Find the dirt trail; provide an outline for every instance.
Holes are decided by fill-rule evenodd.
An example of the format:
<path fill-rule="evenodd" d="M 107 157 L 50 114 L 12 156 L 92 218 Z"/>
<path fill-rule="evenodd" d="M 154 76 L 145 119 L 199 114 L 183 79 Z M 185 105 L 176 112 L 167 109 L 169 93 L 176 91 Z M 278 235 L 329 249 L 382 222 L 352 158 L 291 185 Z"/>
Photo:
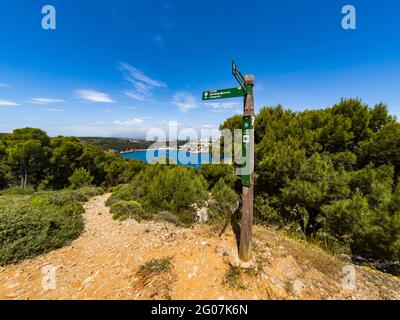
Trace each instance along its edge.
<path fill-rule="evenodd" d="M 95 197 L 85 204 L 85 229 L 81 236 L 68 246 L 20 263 L 6 267 L 0 268 L 0 299 L 142 299 L 161 298 L 184 299 L 400 299 L 400 280 L 395 278 L 349 265 L 343 269 L 345 263 L 313 247 L 288 238 L 275 231 L 262 227 L 255 228 L 253 269 L 246 270 L 229 267 L 229 262 L 234 265 L 237 263 L 235 237 L 230 229 L 220 238 L 207 226 L 197 226 L 192 229 L 180 228 L 170 224 L 150 222 L 140 223 L 130 220 L 121 223 L 112 219 L 105 202 L 109 194 Z M 143 283 L 137 273 L 138 268 L 152 258 L 172 257 L 171 267 L 167 274 Z M 44 281 L 47 277 L 45 271 L 55 269 L 55 284 Z"/>

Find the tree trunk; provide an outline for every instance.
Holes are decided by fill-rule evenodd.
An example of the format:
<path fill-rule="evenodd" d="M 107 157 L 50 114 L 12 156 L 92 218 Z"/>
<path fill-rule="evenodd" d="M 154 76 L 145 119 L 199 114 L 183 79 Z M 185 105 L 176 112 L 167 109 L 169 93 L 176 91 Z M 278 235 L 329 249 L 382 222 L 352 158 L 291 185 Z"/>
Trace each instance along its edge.
<path fill-rule="evenodd" d="M 24 182 L 24 188 L 28 187 L 27 186 L 28 175 L 27 171 L 25 171 Z"/>

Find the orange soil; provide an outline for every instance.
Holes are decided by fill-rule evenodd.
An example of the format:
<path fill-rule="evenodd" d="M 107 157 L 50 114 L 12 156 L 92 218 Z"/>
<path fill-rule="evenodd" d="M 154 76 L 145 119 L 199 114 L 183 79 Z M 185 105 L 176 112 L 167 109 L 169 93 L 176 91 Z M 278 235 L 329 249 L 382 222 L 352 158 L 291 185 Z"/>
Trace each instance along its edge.
<path fill-rule="evenodd" d="M 91 199 L 85 206 L 85 232 L 68 246 L 10 266 L 0 268 L 0 299 L 143 299 L 160 298 L 183 299 L 400 299 L 400 280 L 377 272 L 355 267 L 355 288 L 343 285 L 346 274 L 342 268 L 346 263 L 331 256 L 317 248 L 288 238 L 278 232 L 268 228 L 256 226 L 254 232 L 254 257 L 251 269 L 230 269 L 239 273 L 223 283 L 231 264 L 237 264 L 236 242 L 232 231 L 228 230 L 220 237 L 207 226 L 197 226 L 191 229 L 180 228 L 171 224 L 150 222 L 138 223 L 132 220 L 122 222 L 114 221 L 104 203 L 110 194 L 105 194 Z M 154 277 L 152 281 L 142 284 L 137 272 L 138 268 L 152 258 L 172 257 L 171 267 L 166 276 Z M 46 266 L 56 267 L 56 289 L 45 289 L 42 285 L 44 275 L 43 271 Z M 161 286 L 168 291 L 168 296 L 158 291 Z"/>

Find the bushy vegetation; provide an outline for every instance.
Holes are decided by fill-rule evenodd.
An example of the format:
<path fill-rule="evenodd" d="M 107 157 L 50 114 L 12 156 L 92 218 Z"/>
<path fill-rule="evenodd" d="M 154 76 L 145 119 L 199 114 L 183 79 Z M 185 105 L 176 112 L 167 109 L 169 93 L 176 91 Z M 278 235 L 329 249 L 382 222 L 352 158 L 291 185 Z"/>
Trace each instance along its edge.
<path fill-rule="evenodd" d="M 113 194 L 106 204 L 112 208 L 117 206 L 121 210 L 127 206 L 127 202 L 136 201 L 140 204 L 147 215 L 141 215 L 142 218 L 146 218 L 164 211 L 170 212 L 178 218 L 179 224 L 188 226 L 194 222 L 194 203 L 200 208 L 207 197 L 207 184 L 204 178 L 193 168 L 155 164 L 148 166 L 137 175 L 133 179 L 130 183 L 116 188 Z"/>
<path fill-rule="evenodd" d="M 85 188 L 78 190 L 69 190 L 40 192 L 30 195 L 20 195 L 4 194 L 0 195 L 0 265 L 16 262 L 22 259 L 33 257 L 39 254 L 44 253 L 63 246 L 67 244 L 72 240 L 79 236 L 83 228 L 83 222 L 82 218 L 83 208 L 81 203 L 86 200 L 91 196 L 102 191 L 95 188 Z"/>
<path fill-rule="evenodd" d="M 110 210 L 110 211 L 113 215 L 113 219 L 118 220 L 125 220 L 129 218 L 133 218 L 138 221 L 140 221 L 149 217 L 149 215 L 143 210 L 142 206 L 139 202 L 132 200 L 128 201 L 122 200 L 120 200 L 111 205 Z"/>
<path fill-rule="evenodd" d="M 78 189 L 86 186 L 90 186 L 93 182 L 93 178 L 87 170 L 83 168 L 79 168 L 74 171 L 74 172 L 68 179 L 69 182 L 72 189 Z"/>
<path fill-rule="evenodd" d="M 210 189 L 212 189 L 219 181 L 221 178 L 228 185 L 232 188 L 240 188 L 240 181 L 239 177 L 235 173 L 235 169 L 232 165 L 220 164 L 205 164 L 201 166 L 200 172 L 206 180 Z"/>
<path fill-rule="evenodd" d="M 212 200 L 208 210 L 210 217 L 210 221 L 214 224 L 219 225 L 224 223 L 226 224 L 230 222 L 232 216 L 239 207 L 239 203 L 240 199 L 239 195 L 221 178 L 214 186 L 211 190 L 212 196 Z"/>
<path fill-rule="evenodd" d="M 400 124 L 388 114 L 386 105 L 380 104 L 370 108 L 359 100 L 346 99 L 328 109 L 297 112 L 286 110 L 281 106 L 263 108 L 255 118 L 255 188 L 256 192 L 255 209 L 257 221 L 285 226 L 309 239 L 317 238 L 340 243 L 353 253 L 364 257 L 382 260 L 400 260 L 400 209 L 399 194 L 400 156 Z M 241 128 L 241 118 L 237 116 L 227 120 L 220 128 Z"/>

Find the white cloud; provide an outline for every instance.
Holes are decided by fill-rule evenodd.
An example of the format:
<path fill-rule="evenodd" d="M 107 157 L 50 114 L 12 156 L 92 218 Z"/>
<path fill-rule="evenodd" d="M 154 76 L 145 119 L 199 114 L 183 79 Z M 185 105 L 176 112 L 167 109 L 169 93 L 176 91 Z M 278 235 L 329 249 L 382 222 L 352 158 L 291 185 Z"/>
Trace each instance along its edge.
<path fill-rule="evenodd" d="M 143 101 L 145 98 L 145 96 L 140 94 L 127 91 L 123 93 L 125 94 L 125 95 L 131 98 L 136 100 Z"/>
<path fill-rule="evenodd" d="M 120 66 L 122 70 L 126 72 L 125 77 L 126 81 L 132 82 L 139 81 L 151 86 L 158 87 L 166 87 L 166 84 L 160 81 L 159 81 L 152 79 L 136 68 L 130 65 L 125 63 L 121 63 Z"/>
<path fill-rule="evenodd" d="M 0 99 L 0 106 L 19 106 L 19 104 L 13 101 L 5 99 Z"/>
<path fill-rule="evenodd" d="M 178 92 L 173 96 L 173 100 L 172 103 L 178 107 L 182 112 L 186 112 L 197 107 L 197 102 L 194 96 L 186 92 Z"/>
<path fill-rule="evenodd" d="M 62 109 L 46 108 L 41 110 L 44 110 L 42 111 L 51 112 L 64 112 L 64 110 Z"/>
<path fill-rule="evenodd" d="M 61 99 L 47 98 L 32 98 L 31 101 L 31 103 L 41 105 L 49 104 L 54 103 L 62 103 L 66 101 Z"/>
<path fill-rule="evenodd" d="M 11 87 L 10 86 L 9 84 L 4 83 L 0 83 L 0 87 L 7 88 Z"/>
<path fill-rule="evenodd" d="M 101 92 L 89 89 L 76 89 L 74 93 L 81 99 L 87 101 L 93 102 L 108 103 L 115 103 L 115 102 L 108 94 Z"/>
<path fill-rule="evenodd" d="M 225 102 L 219 103 L 212 102 L 208 103 L 204 103 L 205 105 L 210 107 L 214 109 L 228 109 L 236 107 L 237 107 L 242 103 L 236 102 Z"/>
<path fill-rule="evenodd" d="M 146 75 L 138 69 L 126 63 L 120 63 L 119 67 L 124 74 L 124 79 L 134 87 L 131 90 L 124 92 L 125 95 L 136 100 L 142 101 L 149 96 L 150 96 L 154 88 L 163 88 L 167 86 L 164 82 L 153 79 Z"/>
<path fill-rule="evenodd" d="M 117 120 L 113 121 L 113 124 L 120 125 L 129 125 L 140 124 L 144 122 L 144 120 L 140 118 L 133 118 L 135 119 L 123 120 L 124 121 Z"/>

